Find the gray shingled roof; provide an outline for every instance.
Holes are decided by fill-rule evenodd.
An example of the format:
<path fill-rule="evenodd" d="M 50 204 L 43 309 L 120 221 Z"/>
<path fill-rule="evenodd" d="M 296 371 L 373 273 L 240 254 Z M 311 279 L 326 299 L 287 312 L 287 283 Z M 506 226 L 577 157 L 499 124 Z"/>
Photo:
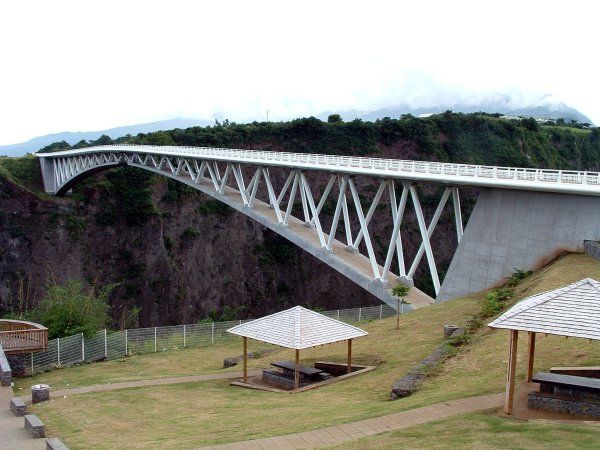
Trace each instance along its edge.
<path fill-rule="evenodd" d="M 500 328 L 576 337 L 581 338 L 600 340 L 600 282 L 587 278 L 570 285 L 526 298 L 487 325 L 493 328 Z"/>
<path fill-rule="evenodd" d="M 292 349 L 303 349 L 321 345 L 364 336 L 369 333 L 361 329 L 328 317 L 300 306 L 292 308 L 267 316 L 230 328 L 227 332 L 257 340 Z"/>

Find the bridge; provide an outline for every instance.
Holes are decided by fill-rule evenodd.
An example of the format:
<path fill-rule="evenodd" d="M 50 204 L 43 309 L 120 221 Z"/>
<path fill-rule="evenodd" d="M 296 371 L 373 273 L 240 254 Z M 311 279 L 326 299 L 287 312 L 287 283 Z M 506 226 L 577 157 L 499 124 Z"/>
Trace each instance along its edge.
<path fill-rule="evenodd" d="M 531 268 L 561 249 L 579 250 L 585 239 L 600 239 L 600 198 L 600 173 L 488 166 L 328 155 L 198 147 L 108 145 L 39 154 L 45 190 L 50 194 L 63 195 L 79 180 L 97 171 L 120 165 L 127 165 L 147 170 L 178 180 L 230 206 L 278 233 L 318 258 L 393 307 L 396 303 L 389 289 L 399 283 L 412 286 L 415 272 L 425 256 L 438 301 L 477 291 L 499 282 L 516 268 Z M 430 239 L 451 197 L 458 248 L 442 285 Z M 400 232 L 409 197 L 418 223 L 420 245 L 412 261 L 405 261 L 405 247 Z M 392 218 L 391 230 L 383 243 L 385 257 L 378 259 L 373 246 L 374 238 L 369 228 L 375 216 L 385 209 Z M 444 187 L 430 222 L 425 220 L 417 187 L 419 183 L 433 183 Z M 481 191 L 466 230 L 463 223 L 459 191 L 460 187 L 479 187 Z M 434 300 L 417 289 L 412 289 L 409 298 L 413 308 L 431 304 Z M 316 173 L 327 179 L 320 193 L 316 192 Z M 323 211 L 326 206 L 334 213 L 331 222 L 326 228 Z M 352 222 L 360 224 L 357 231 L 352 229 Z M 367 194 L 372 195 L 370 203 L 366 205 Z M 397 269 L 391 269 L 395 257 Z"/>

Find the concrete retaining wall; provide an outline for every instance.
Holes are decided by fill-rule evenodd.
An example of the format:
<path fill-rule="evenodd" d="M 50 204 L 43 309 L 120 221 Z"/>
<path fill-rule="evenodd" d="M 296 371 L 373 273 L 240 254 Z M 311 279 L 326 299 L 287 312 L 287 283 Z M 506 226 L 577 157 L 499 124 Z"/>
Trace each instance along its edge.
<path fill-rule="evenodd" d="M 442 301 L 480 291 L 498 284 L 513 273 L 515 268 L 529 270 L 535 269 L 552 259 L 558 253 L 565 250 L 583 252 L 583 240 L 600 240 L 600 197 L 497 189 L 484 189 L 480 194 L 465 230 L 464 236 L 450 265 L 437 300 Z"/>
<path fill-rule="evenodd" d="M 12 371 L 7 359 L 1 346 L 0 347 L 0 384 L 6 386 L 10 386 L 12 381 Z"/>
<path fill-rule="evenodd" d="M 584 243 L 584 252 L 590 256 L 598 260 L 600 260 L 600 242 L 598 241 L 585 240 Z"/>

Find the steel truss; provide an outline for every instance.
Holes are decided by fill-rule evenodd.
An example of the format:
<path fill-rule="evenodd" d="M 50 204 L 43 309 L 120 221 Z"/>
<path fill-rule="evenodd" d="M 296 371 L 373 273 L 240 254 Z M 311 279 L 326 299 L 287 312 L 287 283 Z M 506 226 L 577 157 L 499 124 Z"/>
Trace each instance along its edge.
<path fill-rule="evenodd" d="M 224 162 L 191 156 L 178 156 L 132 152 L 128 153 L 100 152 L 89 154 L 79 154 L 51 158 L 56 191 L 64 190 L 75 178 L 89 171 L 103 167 L 124 164 L 147 169 L 209 188 L 209 194 L 218 199 L 226 195 L 239 197 L 245 208 L 253 209 L 262 185 L 268 197 L 262 201 L 272 209 L 273 219 L 282 227 L 288 227 L 295 203 L 299 201 L 301 208 L 301 217 L 297 218 L 315 233 L 321 248 L 329 252 L 334 253 L 334 243 L 343 241 L 347 250 L 357 253 L 363 243 L 372 271 L 372 280 L 386 286 L 392 274 L 391 267 L 395 256 L 397 261 L 399 280 L 411 284 L 424 254 L 437 296 L 440 289 L 440 282 L 431 241 L 432 236 L 448 200 L 452 197 L 457 239 L 460 243 L 463 232 L 463 227 L 458 186 L 446 186 L 429 224 L 424 216 L 416 184 L 412 181 L 378 178 L 378 188 L 367 208 L 357 186 L 360 176 L 341 173 L 330 173 L 326 187 L 320 195 L 316 195 L 307 174 L 315 171 L 281 167 L 278 170 L 287 171 L 285 181 L 278 192 L 275 187 L 268 167 L 249 163 Z M 417 219 L 421 241 L 420 246 L 413 260 L 407 266 L 401 231 L 409 196 Z M 378 261 L 369 227 L 377 210 L 387 208 L 391 215 L 393 225 L 388 239 L 382 243 L 386 249 L 384 261 Z M 335 207 L 330 227 L 324 230 L 322 209 L 328 201 L 334 201 Z M 350 225 L 354 222 L 359 224 L 358 232 L 354 236 Z M 253 173 L 247 183 L 244 174 Z M 343 230 L 339 230 L 340 220 L 344 223 Z"/>

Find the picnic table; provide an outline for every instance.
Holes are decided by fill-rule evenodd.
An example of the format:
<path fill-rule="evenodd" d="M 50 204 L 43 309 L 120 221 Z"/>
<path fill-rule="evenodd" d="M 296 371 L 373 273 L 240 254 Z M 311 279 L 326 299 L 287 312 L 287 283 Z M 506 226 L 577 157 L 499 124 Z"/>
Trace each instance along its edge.
<path fill-rule="evenodd" d="M 279 361 L 271 363 L 272 366 L 282 369 L 284 375 L 293 378 L 295 374 L 296 366 L 295 362 L 287 361 Z M 300 365 L 298 370 L 300 374 L 301 379 L 313 379 L 318 377 L 323 371 L 323 370 L 311 367 Z"/>

